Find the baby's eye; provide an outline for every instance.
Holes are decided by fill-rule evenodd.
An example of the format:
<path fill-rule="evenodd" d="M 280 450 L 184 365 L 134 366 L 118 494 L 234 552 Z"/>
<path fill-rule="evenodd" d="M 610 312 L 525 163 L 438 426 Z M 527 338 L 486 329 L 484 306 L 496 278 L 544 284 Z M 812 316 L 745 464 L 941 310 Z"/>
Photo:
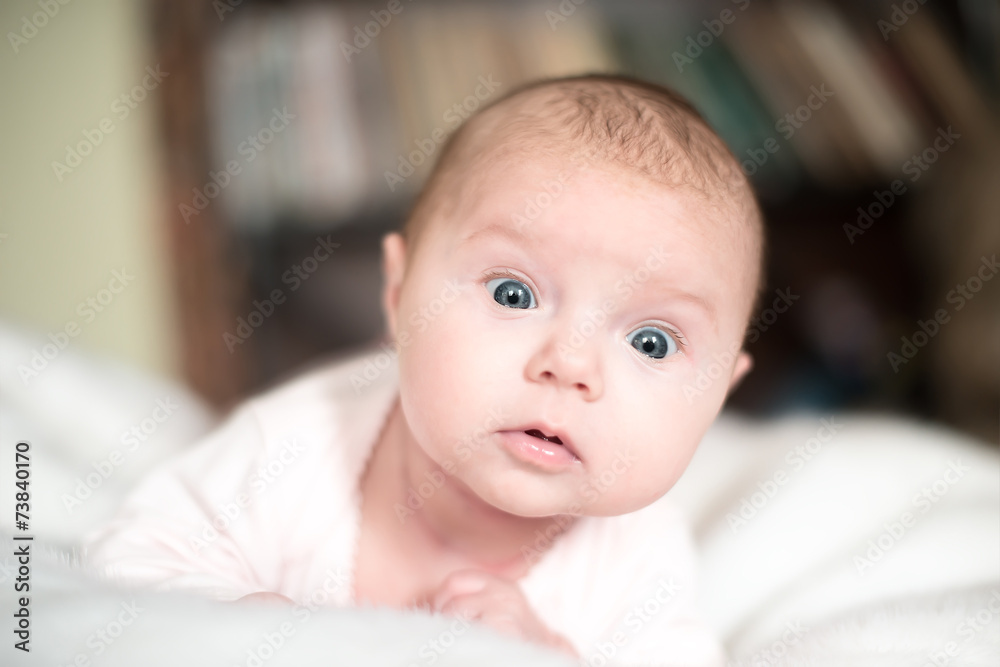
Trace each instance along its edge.
<path fill-rule="evenodd" d="M 506 307 L 520 309 L 527 309 L 536 307 L 534 296 L 529 287 L 520 281 L 507 277 L 491 279 L 486 284 L 487 289 L 491 291 L 496 302 Z"/>
<path fill-rule="evenodd" d="M 677 344 L 672 336 L 655 327 L 645 326 L 628 335 L 626 339 L 631 345 L 642 353 L 656 359 L 661 359 L 678 351 Z"/>

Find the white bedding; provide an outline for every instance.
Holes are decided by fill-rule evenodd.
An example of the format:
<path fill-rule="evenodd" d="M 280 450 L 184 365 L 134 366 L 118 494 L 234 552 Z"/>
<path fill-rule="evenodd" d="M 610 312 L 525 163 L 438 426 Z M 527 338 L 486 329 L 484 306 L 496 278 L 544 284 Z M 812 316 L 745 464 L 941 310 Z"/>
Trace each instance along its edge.
<path fill-rule="evenodd" d="M 0 665 L 49 667 L 72 665 L 109 667 L 188 666 L 250 667 L 372 665 L 406 667 L 410 665 L 467 666 L 537 665 L 541 667 L 565 667 L 573 662 L 531 645 L 511 641 L 489 630 L 448 618 L 386 609 L 336 609 L 291 611 L 285 608 L 218 603 L 178 596 L 139 594 L 97 585 L 60 561 L 58 554 L 38 554 L 33 563 L 31 653 L 26 655 L 12 649 L 11 633 L 5 631 L 0 652 Z M 14 612 L 13 599 L 4 592 L 0 613 L 8 620 Z M 6 538 L 0 546 L 10 555 L 14 545 Z M 3 564 L 8 574 L 12 564 L 8 558 Z M 0 583 L 6 590 L 9 580 Z"/>
<path fill-rule="evenodd" d="M 671 492 L 692 517 L 702 555 L 703 605 L 734 656 L 751 656 L 778 641 L 791 625 L 815 630 L 840 618 L 867 619 L 883 610 L 905 628 L 908 607 L 927 627 L 929 610 L 947 601 L 977 611 L 980 597 L 1000 588 L 1000 459 L 996 450 L 942 428 L 900 419 L 858 415 L 837 415 L 835 433 L 824 444 L 817 435 L 828 416 L 798 416 L 760 423 L 728 417 L 714 425 L 679 484 Z M 915 628 L 905 643 L 887 630 L 885 648 L 946 644 L 956 632 L 951 616 L 941 615 L 936 634 Z M 1000 612 L 989 632 L 976 635 L 976 644 L 985 642 L 1000 661 Z M 804 642 L 820 641 L 820 632 L 809 631 Z M 913 516 L 907 527 L 901 521 L 906 511 Z M 739 523 L 741 507 L 749 518 Z M 925 661 L 875 664 L 924 664 Z"/>
<path fill-rule="evenodd" d="M 673 494 L 691 516 L 702 557 L 703 608 L 739 664 L 863 664 L 923 666 L 938 652 L 946 664 L 995 665 L 1000 659 L 1000 458 L 995 447 L 971 441 L 951 431 L 913 421 L 862 415 L 801 415 L 760 423 L 725 414 L 710 432 Z M 96 635 L 127 610 L 133 596 L 88 581 L 72 564 L 72 545 L 82 534 L 107 517 L 134 482 L 158 462 L 192 442 L 214 423 L 213 414 L 180 386 L 66 351 L 26 387 L 15 370 L 41 342 L 0 326 L 0 434 L 6 459 L 14 440 L 28 439 L 32 446 L 32 532 L 36 537 L 32 566 L 32 654 L 13 651 L 9 629 L 2 634 L 0 665 L 67 665 L 72 664 L 127 665 L 256 665 L 246 650 L 260 646 L 261 636 L 289 621 L 296 632 L 275 653 L 255 666 L 330 664 L 415 665 L 566 664 L 566 660 L 475 627 L 464 631 L 452 647 L 440 653 L 424 644 L 447 634 L 453 620 L 386 610 L 327 610 L 302 623 L 284 610 L 235 607 L 169 596 L 136 596 L 141 611 L 109 646 Z M 147 419 L 166 396 L 177 406 L 134 451 L 124 451 L 122 434 Z M 13 618 L 13 547 L 5 537 L 0 582 L 3 619 Z M 0 532 L 13 534 L 12 498 L 0 497 Z M 12 487 L 12 464 L 0 464 L 0 486 L 5 497 Z M 874 556 L 869 540 L 889 548 L 869 565 L 856 559 Z M 86 495 L 79 482 L 100 482 L 79 505 L 67 499 Z M 970 634 L 966 618 L 990 619 Z M 106 467 L 115 448 L 121 452 L 120 464 Z M 931 490 L 924 500 L 914 499 L 924 486 Z M 736 522 L 744 498 L 745 523 Z M 914 519 L 899 530 L 905 511 Z"/>

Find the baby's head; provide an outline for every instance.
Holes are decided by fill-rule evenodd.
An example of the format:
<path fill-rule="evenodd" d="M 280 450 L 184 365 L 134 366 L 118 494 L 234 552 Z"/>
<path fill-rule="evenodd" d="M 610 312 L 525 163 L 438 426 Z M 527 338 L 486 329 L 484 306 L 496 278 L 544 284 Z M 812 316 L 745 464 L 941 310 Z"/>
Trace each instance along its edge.
<path fill-rule="evenodd" d="M 729 391 L 751 366 L 741 344 L 762 278 L 763 229 L 754 195 L 735 158 L 690 105 L 665 88 L 617 77 L 591 76 L 542 82 L 519 89 L 472 117 L 448 141 L 402 233 L 385 237 L 385 306 L 390 332 L 399 344 L 400 403 L 415 446 L 477 496 L 508 513 L 535 517 L 560 514 L 615 515 L 637 510 L 662 496 L 678 480 Z M 536 432 L 562 440 L 550 443 Z"/>

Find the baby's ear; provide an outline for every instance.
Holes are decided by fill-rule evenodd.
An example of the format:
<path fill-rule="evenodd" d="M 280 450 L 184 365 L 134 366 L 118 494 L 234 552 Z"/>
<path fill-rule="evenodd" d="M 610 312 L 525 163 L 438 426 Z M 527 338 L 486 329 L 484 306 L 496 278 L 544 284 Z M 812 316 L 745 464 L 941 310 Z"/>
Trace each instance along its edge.
<path fill-rule="evenodd" d="M 406 243 L 401 234 L 394 232 L 383 237 L 382 242 L 383 257 L 382 264 L 384 285 L 383 286 L 382 305 L 387 322 L 389 335 L 394 338 L 396 334 L 396 318 L 399 302 L 401 288 L 406 267 Z"/>
<path fill-rule="evenodd" d="M 743 378 L 753 367 L 753 361 L 751 356 L 746 352 L 741 350 L 736 359 L 733 371 L 727 391 L 727 395 L 731 393 L 739 384 Z"/>

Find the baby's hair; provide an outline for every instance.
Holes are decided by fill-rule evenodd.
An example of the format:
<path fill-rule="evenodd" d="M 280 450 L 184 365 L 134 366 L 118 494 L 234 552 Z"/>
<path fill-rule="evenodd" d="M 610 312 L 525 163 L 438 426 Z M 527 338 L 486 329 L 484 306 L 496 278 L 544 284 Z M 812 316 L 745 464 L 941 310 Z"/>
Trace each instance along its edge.
<path fill-rule="evenodd" d="M 403 229 L 409 255 L 429 221 L 455 208 L 460 201 L 471 197 L 490 180 L 481 178 L 470 187 L 468 175 L 500 169 L 511 160 L 551 156 L 565 162 L 569 168 L 591 164 L 610 165 L 641 176 L 655 184 L 689 192 L 720 217 L 735 222 L 730 231 L 744 246 L 740 248 L 759 258 L 757 291 L 751 313 L 757 310 L 765 282 L 765 235 L 762 215 L 751 186 L 733 154 L 692 105 L 678 93 L 666 87 L 619 75 L 587 75 L 537 81 L 521 86 L 477 112 L 448 138 Z"/>

